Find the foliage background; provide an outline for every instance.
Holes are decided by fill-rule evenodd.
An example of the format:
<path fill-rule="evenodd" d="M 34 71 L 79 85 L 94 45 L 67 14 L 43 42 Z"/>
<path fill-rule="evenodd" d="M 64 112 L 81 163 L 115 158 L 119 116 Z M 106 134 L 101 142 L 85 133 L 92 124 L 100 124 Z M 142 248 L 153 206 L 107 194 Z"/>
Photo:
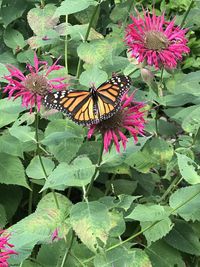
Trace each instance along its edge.
<path fill-rule="evenodd" d="M 5 86 L 4 75 L 8 73 L 5 64 L 12 64 L 24 71 L 25 63 L 33 61 L 34 49 L 40 58 L 51 63 L 62 54 L 59 64 L 66 66 L 58 75 L 73 78 L 76 87 L 78 76 L 82 87 L 90 85 L 92 79 L 98 86 L 114 72 L 131 73 L 133 84 L 131 91 L 137 88 L 136 99 L 147 102 L 149 111 L 145 137 L 140 137 L 137 146 L 130 137 L 126 151 L 116 154 L 114 148 L 101 158 L 101 135 L 90 141 L 86 139 L 86 129 L 73 123 L 59 113 L 47 115 L 46 110 L 42 109 L 39 124 L 39 141 L 35 137 L 35 114 L 22 109 L 20 100 L 8 101 L 6 94 L 0 93 L 0 226 L 8 228 L 12 234 L 10 240 L 19 254 L 10 258 L 10 266 L 31 267 L 80 266 L 111 267 L 124 266 L 145 267 L 149 266 L 166 267 L 200 266 L 199 258 L 200 254 L 200 176 L 199 172 L 200 136 L 199 128 L 200 124 L 200 51 L 199 26 L 200 2 L 187 0 L 181 1 L 154 1 L 153 5 L 158 15 L 165 11 L 165 16 L 170 20 L 176 15 L 176 23 L 189 28 L 188 36 L 191 53 L 173 72 L 164 72 L 162 80 L 160 71 L 154 71 L 154 83 L 149 86 L 142 80 L 140 70 L 134 61 L 127 56 L 127 48 L 124 43 L 124 29 L 129 22 L 129 14 L 135 14 L 135 6 L 140 12 L 143 6 L 152 10 L 152 1 L 106 0 L 99 3 L 94 0 L 37 1 L 33 0 L 1 0 L 0 33 L 0 82 Z M 96 179 L 88 197 L 85 193 L 94 174 Z M 52 241 L 52 233 L 58 228 L 59 240 Z M 157 92 L 161 89 L 164 95 L 160 98 Z M 59 203 L 55 204 L 55 194 Z M 53 194 L 49 189 L 57 190 Z"/>

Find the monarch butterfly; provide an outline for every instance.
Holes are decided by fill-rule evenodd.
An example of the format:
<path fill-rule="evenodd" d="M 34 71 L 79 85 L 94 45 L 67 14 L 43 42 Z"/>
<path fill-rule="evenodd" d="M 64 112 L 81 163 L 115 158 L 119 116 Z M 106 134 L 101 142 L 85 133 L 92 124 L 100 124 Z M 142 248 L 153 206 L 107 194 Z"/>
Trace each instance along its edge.
<path fill-rule="evenodd" d="M 96 124 L 103 120 L 110 118 L 112 116 L 119 110 L 123 94 L 129 89 L 131 82 L 130 78 L 123 75 L 114 76 L 99 86 L 98 88 L 92 87 L 88 91 L 84 90 L 71 90 L 61 91 L 53 93 L 49 93 L 45 96 L 44 101 L 44 105 L 49 108 L 53 108 L 58 110 L 62 112 L 72 119 L 76 123 L 87 126 L 88 125 Z"/>

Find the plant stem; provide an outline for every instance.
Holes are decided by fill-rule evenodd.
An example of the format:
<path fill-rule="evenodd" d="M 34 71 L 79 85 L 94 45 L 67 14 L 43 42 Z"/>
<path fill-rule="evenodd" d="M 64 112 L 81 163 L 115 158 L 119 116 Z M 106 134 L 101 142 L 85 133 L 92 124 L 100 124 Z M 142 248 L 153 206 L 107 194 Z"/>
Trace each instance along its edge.
<path fill-rule="evenodd" d="M 72 234 L 71 240 L 69 246 L 69 248 L 67 248 L 65 253 L 60 267 L 64 267 L 66 261 L 71 249 L 75 235 L 73 231 Z"/>
<path fill-rule="evenodd" d="M 158 203 L 162 202 L 162 199 L 163 201 L 166 197 L 176 185 L 179 180 L 179 179 L 178 175 L 172 182 L 164 193 L 160 198 L 158 201 Z"/>
<path fill-rule="evenodd" d="M 102 143 L 100 152 L 98 161 L 96 165 L 95 171 L 92 177 L 90 184 L 88 186 L 84 195 L 84 196 L 86 200 L 92 188 L 94 181 L 96 177 L 96 175 L 98 171 L 100 164 L 102 160 L 102 157 L 104 149 L 104 144 L 102 139 Z"/>
<path fill-rule="evenodd" d="M 194 2 L 194 0 L 192 0 L 186 12 L 180 25 L 181 29 L 183 27 L 186 19 L 191 9 Z"/>
<path fill-rule="evenodd" d="M 29 196 L 28 209 L 28 214 L 29 216 L 32 212 L 32 208 L 33 196 L 33 191 L 34 185 L 35 184 L 31 183 L 31 189 L 33 189 L 29 192 Z"/>
<path fill-rule="evenodd" d="M 86 34 L 84 38 L 83 42 L 86 42 L 88 39 L 89 35 L 92 25 L 94 19 L 96 15 L 98 10 L 99 10 L 100 4 L 101 3 L 98 3 L 95 8 L 92 15 L 90 20 L 89 23 Z M 82 60 L 79 58 L 77 69 L 76 77 L 79 78 L 81 70 L 82 64 Z"/>
<path fill-rule="evenodd" d="M 48 178 L 48 177 L 45 167 L 43 163 L 42 158 L 40 154 L 39 137 L 38 131 L 39 127 L 38 129 L 39 123 L 39 115 L 38 110 L 36 110 L 35 117 L 35 136 L 37 144 L 37 154 L 39 158 L 40 164 L 44 174 L 45 178 L 46 181 Z M 59 205 L 57 197 L 55 191 L 52 189 L 51 189 L 55 202 L 57 208 L 59 209 Z"/>
<path fill-rule="evenodd" d="M 65 17 L 66 29 L 65 35 L 66 33 L 65 38 L 65 66 L 66 72 L 68 75 L 68 60 L 67 62 L 68 56 L 67 52 L 68 48 L 68 43 L 67 34 L 68 20 L 68 15 L 66 15 Z"/>
<path fill-rule="evenodd" d="M 111 186 L 111 185 L 115 178 L 116 174 L 113 174 L 110 180 L 110 182 L 106 189 L 104 196 L 105 194 L 105 196 L 109 193 Z"/>

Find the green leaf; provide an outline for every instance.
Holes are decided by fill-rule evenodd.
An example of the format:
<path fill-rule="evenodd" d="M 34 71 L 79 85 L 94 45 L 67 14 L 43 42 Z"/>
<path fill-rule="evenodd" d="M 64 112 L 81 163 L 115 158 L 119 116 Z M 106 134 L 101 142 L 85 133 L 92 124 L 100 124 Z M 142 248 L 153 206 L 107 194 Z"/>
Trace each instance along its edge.
<path fill-rule="evenodd" d="M 200 211 L 199 207 L 200 199 L 200 185 L 193 185 L 195 186 L 190 186 L 183 188 L 178 189 L 176 192 L 171 195 L 169 200 L 169 204 L 172 209 L 175 209 L 175 213 L 177 213 L 183 218 L 187 221 L 191 220 L 193 221 L 197 220 L 200 221 Z"/>
<path fill-rule="evenodd" d="M 88 87 L 95 86 L 96 88 L 102 84 L 102 83 L 106 81 L 108 77 L 106 72 L 101 70 L 95 65 L 94 65 L 90 67 L 90 68 L 83 72 L 82 73 L 79 80 L 81 84 L 86 86 Z"/>
<path fill-rule="evenodd" d="M 182 128 L 187 132 L 194 133 L 199 129 L 200 125 L 200 120 L 199 116 L 200 110 L 200 106 L 198 105 L 195 106 L 197 107 L 188 114 L 186 116 L 183 120 L 182 124 Z"/>
<path fill-rule="evenodd" d="M 6 132 L 1 136 L 0 137 L 0 153 L 6 153 L 14 156 L 18 156 L 22 158 L 23 158 L 23 149 L 22 142 L 20 142 L 20 140 L 15 137 L 11 135 L 7 132 Z"/>
<path fill-rule="evenodd" d="M 144 250 L 135 248 L 134 249 L 133 251 L 135 252 L 135 258 L 134 267 L 152 267 L 152 265 L 148 256 L 145 252 Z"/>
<path fill-rule="evenodd" d="M 175 248 L 181 251 L 194 255 L 199 256 L 200 254 L 200 242 L 198 237 L 190 225 L 183 221 L 179 220 L 180 221 L 176 221 L 175 225 L 170 233 L 165 237 L 165 241 L 170 245 Z"/>
<path fill-rule="evenodd" d="M 21 106 L 21 100 L 19 99 L 14 100 L 16 101 L 12 101 L 13 99 L 12 97 L 9 101 L 8 98 L 5 98 L 0 100 L 0 115 L 1 113 L 0 120 L 0 128 L 11 123 L 17 119 L 20 112 L 26 109 Z"/>
<path fill-rule="evenodd" d="M 26 9 L 27 7 L 27 3 L 22 0 L 18 0 L 16 1 L 11 1 L 13 2 L 7 1 L 2 5 L 1 10 L 1 14 L 3 21 L 5 27 L 13 21 L 17 19 L 18 18 L 20 18 Z"/>
<path fill-rule="evenodd" d="M 136 261 L 135 256 L 135 252 L 130 250 L 124 249 L 126 248 L 119 247 L 107 252 L 104 254 L 97 254 L 94 260 L 94 267 L 120 267 L 124 266 L 128 267 L 132 267 L 134 262 Z"/>
<path fill-rule="evenodd" d="M 59 20 L 58 17 L 55 16 L 53 17 L 54 12 L 55 14 L 56 6 L 52 4 L 48 4 L 43 7 L 45 8 L 39 8 L 41 7 L 34 8 L 29 11 L 27 16 L 28 22 L 31 28 L 36 35 L 44 37 L 46 34 L 47 30 L 52 29 L 56 26 Z"/>
<path fill-rule="evenodd" d="M 144 222 L 151 221 L 158 221 L 163 219 L 167 217 L 168 215 L 168 213 L 163 206 L 159 205 L 146 205 L 138 204 L 134 209 L 126 218 L 140 221 Z"/>
<path fill-rule="evenodd" d="M 0 170 L 1 168 L 0 177 L 0 183 L 7 184 L 11 184 L 25 186 L 23 187 L 29 188 L 29 187 L 26 181 L 24 170 L 23 166 L 21 162 L 17 157 L 2 153 L 0 153 Z"/>
<path fill-rule="evenodd" d="M 143 234 L 147 240 L 148 245 L 152 244 L 151 243 L 156 241 L 162 238 L 172 230 L 173 225 L 170 219 L 169 218 L 165 218 L 160 221 L 156 222 L 154 221 L 150 222 L 140 222 L 142 231 L 145 230 Z M 155 223 L 154 225 L 152 224 Z"/>
<path fill-rule="evenodd" d="M 39 244 L 43 244 L 47 242 L 52 242 L 52 235 L 56 228 L 62 230 L 65 234 L 69 231 L 70 227 L 65 221 L 66 217 L 70 210 L 72 205 L 70 201 L 64 196 L 60 194 L 56 193 L 57 201 L 58 199 L 59 209 L 57 208 L 53 194 L 49 193 L 40 201 L 37 208 L 35 212 L 28 216 L 9 228 L 9 231 L 11 234 L 9 242 L 14 245 L 15 249 L 18 253 L 17 257 L 12 257 L 10 263 L 15 264 L 20 263 L 30 255 L 34 245 Z"/>
<path fill-rule="evenodd" d="M 197 171 L 200 169 L 200 166 L 196 164 L 193 160 L 185 155 L 177 153 L 176 153 L 178 160 L 178 164 L 180 172 L 183 178 L 190 184 L 196 184 L 200 183 L 200 176 L 199 176 Z"/>
<path fill-rule="evenodd" d="M 6 216 L 9 221 L 14 215 L 22 199 L 22 188 L 16 186 L 6 185 L 1 184 L 0 187 L 0 203 L 3 205 L 6 212 Z M 5 193 L 6 191 L 6 195 Z"/>
<path fill-rule="evenodd" d="M 10 134 L 18 139 L 23 142 L 33 141 L 36 142 L 35 137 L 35 133 L 30 126 L 14 126 L 10 128 L 9 127 L 9 132 Z"/>
<path fill-rule="evenodd" d="M 88 64 L 95 65 L 97 65 L 105 59 L 107 60 L 107 64 L 112 58 L 112 51 L 113 49 L 109 42 L 105 40 L 94 40 L 89 43 L 83 42 L 85 43 L 81 43 L 77 50 L 78 55 L 82 60 Z"/>
<path fill-rule="evenodd" d="M 51 173 L 55 166 L 54 162 L 50 159 L 43 157 L 41 157 L 42 163 L 44 167 L 45 171 L 45 173 L 41 165 L 40 161 L 39 156 L 35 156 L 31 161 L 27 168 L 26 169 L 26 173 L 28 177 L 36 179 L 41 179 L 46 178 L 46 176 L 47 174 L 47 176 Z M 46 173 L 46 175 L 45 174 Z"/>
<path fill-rule="evenodd" d="M 81 187 L 86 186 L 90 182 L 93 175 L 95 171 L 95 165 L 93 165 L 91 161 L 86 157 L 80 157 L 75 159 L 71 165 L 70 165 L 66 163 L 60 163 L 56 168 L 50 175 L 43 188 L 43 190 L 47 188 L 52 188 L 60 190 L 64 190 L 66 188 L 70 186 L 77 186 Z"/>
<path fill-rule="evenodd" d="M 5 83 L 9 82 L 5 79 L 4 78 L 5 75 L 9 75 L 10 73 L 4 64 L 0 63 L 0 82 L 7 82 Z"/>
<path fill-rule="evenodd" d="M 111 150 L 107 153 L 103 154 L 102 160 L 100 168 L 100 171 L 105 172 L 110 171 L 108 170 L 112 167 L 117 167 L 118 169 L 120 165 L 125 162 L 125 163 L 129 164 L 129 161 L 130 163 L 132 157 L 135 157 L 132 155 L 136 155 L 136 151 L 137 153 L 144 145 L 149 138 L 145 137 L 139 137 L 138 139 L 138 143 L 136 144 L 134 144 L 133 138 L 128 138 L 128 140 L 126 150 L 123 150 L 123 147 L 120 154 L 116 153 L 116 150 L 114 146 L 112 146 Z"/>
<path fill-rule="evenodd" d="M 132 195 L 135 190 L 137 186 L 137 182 L 136 181 L 132 181 L 123 179 L 117 179 L 112 182 L 113 189 L 116 195 L 125 194 Z"/>
<path fill-rule="evenodd" d="M 145 251 L 148 255 L 152 264 L 153 267 L 177 267 L 185 267 L 185 264 L 182 259 L 181 256 L 177 250 L 173 248 L 168 245 L 162 240 L 161 240 L 154 243 L 149 247 L 146 248 Z"/>
<path fill-rule="evenodd" d="M 188 93 L 196 96 L 200 96 L 200 71 L 195 71 L 197 72 L 191 72 L 187 74 L 179 73 L 175 74 L 173 77 L 173 79 L 169 79 L 166 81 L 166 85 L 169 91 L 176 95 L 177 94 Z"/>
<path fill-rule="evenodd" d="M 106 206 L 103 204 L 96 201 L 92 201 L 94 202 L 90 202 L 86 203 L 82 202 L 79 203 L 74 205 L 71 210 L 71 216 L 70 214 L 71 223 L 75 232 L 84 244 L 91 250 L 95 252 L 99 246 L 98 241 L 98 239 L 102 241 L 105 245 L 108 237 L 108 233 L 111 227 L 111 224 L 109 214 Z"/>
<path fill-rule="evenodd" d="M 126 228 L 125 222 L 124 220 L 123 213 L 115 210 L 111 210 L 109 214 L 110 216 L 111 228 L 109 232 L 109 236 L 112 237 L 117 237 L 121 236 L 124 232 Z"/>
<path fill-rule="evenodd" d="M 173 155 L 173 150 L 172 146 L 168 142 L 163 139 L 159 138 L 153 138 L 147 142 L 142 151 L 139 151 L 136 155 L 132 154 L 126 161 L 127 164 L 139 171 L 144 173 L 149 172 L 150 168 L 158 166 L 165 164 L 170 161 Z"/>
<path fill-rule="evenodd" d="M 26 44 L 26 43 L 22 34 L 18 31 L 8 27 L 5 31 L 4 34 L 4 41 L 7 46 L 15 50 L 15 51 L 19 49 L 20 51 Z"/>
<path fill-rule="evenodd" d="M 78 12 L 87 8 L 91 5 L 96 5 L 97 3 L 96 1 L 92 0 L 64 0 L 61 4 L 61 6 L 57 8 L 55 13 L 54 16 L 68 15 L 71 14 Z"/>
<path fill-rule="evenodd" d="M 65 162 L 69 163 L 72 159 L 74 159 L 83 142 L 85 135 L 84 128 L 83 128 L 69 120 L 59 119 L 61 120 L 56 120 L 49 123 L 48 126 L 45 131 L 45 139 L 41 142 L 46 145 L 47 145 L 50 152 L 54 155 L 57 160 L 61 162 Z"/>
<path fill-rule="evenodd" d="M 3 205 L 0 204 L 0 227 L 1 229 L 6 225 L 7 221 L 6 212 Z"/>

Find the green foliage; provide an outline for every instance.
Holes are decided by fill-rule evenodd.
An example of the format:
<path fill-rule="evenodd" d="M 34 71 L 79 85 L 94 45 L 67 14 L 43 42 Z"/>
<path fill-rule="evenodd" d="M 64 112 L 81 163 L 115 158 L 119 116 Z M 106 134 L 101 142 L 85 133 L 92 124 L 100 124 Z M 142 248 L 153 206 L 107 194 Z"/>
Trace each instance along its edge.
<path fill-rule="evenodd" d="M 0 0 L 1 17 L 0 22 L 0 80 L 1 84 L 0 95 L 0 228 L 6 229 L 10 235 L 9 243 L 13 245 L 18 254 L 10 257 L 8 266 L 15 267 L 159 267 L 173 267 L 200 266 L 199 258 L 200 254 L 200 172 L 200 48 L 199 19 L 200 5 L 198 1 L 185 0 L 172 1 L 158 0 L 152 5 L 152 1 L 112 0 L 49 0 L 45 1 L 27 0 Z M 146 128 L 136 143 L 126 129 L 121 130 L 127 138 L 126 150 L 120 142 L 120 153 L 116 153 L 116 148 L 112 142 L 108 152 L 102 151 L 104 132 L 110 125 L 98 131 L 99 124 L 90 140 L 87 136 L 88 128 L 76 124 L 60 112 L 45 109 L 42 104 L 36 117 L 37 110 L 33 107 L 32 112 L 23 106 L 21 97 L 16 98 L 16 91 L 10 99 L 9 93 L 2 90 L 9 84 L 5 76 L 9 75 L 8 65 L 12 64 L 27 77 L 30 72 L 26 64 L 33 65 L 35 51 L 41 63 L 48 62 L 50 67 L 59 58 L 57 63 L 64 68 L 52 71 L 46 78 L 56 83 L 58 77 L 66 77 L 67 89 L 88 90 L 90 86 L 98 87 L 113 75 L 122 74 L 130 75 L 132 82 L 129 94 L 133 92 L 135 101 L 146 103 L 145 112 Z M 158 15 L 164 12 L 165 20 L 170 21 L 176 16 L 175 24 L 188 29 L 186 34 L 190 51 L 189 55 L 184 55 L 174 70 L 167 69 L 161 70 L 137 62 L 131 55 L 125 43 L 126 28 L 132 21 L 129 16 L 137 16 L 138 11 L 143 18 L 143 9 L 153 11 Z M 142 68 L 148 68 L 153 76 L 153 81 L 146 83 L 142 78 Z M 117 134 L 121 116 L 120 112 L 115 115 L 116 121 L 110 120 Z M 39 75 L 46 73 L 46 65 L 39 69 Z M 147 36 L 145 32 L 141 36 L 146 42 Z M 14 82 L 21 83 L 20 76 Z M 23 80 L 21 86 L 27 86 Z"/>

